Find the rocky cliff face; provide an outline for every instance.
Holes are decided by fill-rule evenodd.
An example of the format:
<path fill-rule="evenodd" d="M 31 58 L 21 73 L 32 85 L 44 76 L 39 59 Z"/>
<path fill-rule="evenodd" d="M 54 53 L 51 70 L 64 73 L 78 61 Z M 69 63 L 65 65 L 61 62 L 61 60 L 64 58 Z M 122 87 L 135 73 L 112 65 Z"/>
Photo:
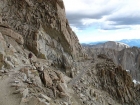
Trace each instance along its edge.
<path fill-rule="evenodd" d="M 69 84 L 69 85 L 72 84 L 73 86 L 74 91 L 75 91 L 80 99 L 81 103 L 87 105 L 93 104 L 94 105 L 136 105 L 134 104 L 139 105 L 139 97 L 137 97 L 139 93 L 139 85 L 135 86 L 130 75 L 131 74 L 128 74 L 126 70 L 123 70 L 121 66 L 117 66 L 113 63 L 112 59 L 106 58 L 108 57 L 102 54 L 100 55 L 98 55 L 98 56 L 95 60 L 90 63 L 88 63 L 90 66 L 90 68 L 86 68 L 84 72 L 83 70 L 83 73 L 80 73 L 74 78 L 75 82 L 72 80 Z"/>
<path fill-rule="evenodd" d="M 140 85 L 134 85 L 130 76 L 127 72 L 120 67 L 115 66 L 113 62 L 105 56 L 101 55 L 94 60 L 87 56 L 84 52 L 81 46 L 78 41 L 77 37 L 71 29 L 65 16 L 65 10 L 64 6 L 63 1 L 59 0 L 0 0 L 0 90 L 0 104 L 3 105 L 139 105 L 140 95 Z"/>
<path fill-rule="evenodd" d="M 133 79 L 137 79 L 135 80 L 140 81 L 140 73 L 139 69 L 140 69 L 139 57 L 140 49 L 136 47 L 129 48 L 125 47 L 118 48 L 120 49 L 118 51 L 117 46 L 116 44 L 116 48 L 114 45 L 114 48 L 110 47 L 98 47 L 98 45 L 95 47 L 85 47 L 86 52 L 87 50 L 88 55 L 90 55 L 93 59 L 95 56 L 95 59 L 97 55 L 100 54 L 104 54 L 108 56 L 109 58 L 113 59 L 113 60 L 116 65 L 120 65 L 124 68 L 122 69 L 125 69 L 132 75 Z"/>
<path fill-rule="evenodd" d="M 6 34 L 5 32 L 10 30 L 14 31 L 19 34 L 22 35 L 23 39 L 21 38 L 19 39 L 23 40 L 24 38 L 24 42 L 19 40 L 22 45 L 27 48 L 34 53 L 37 57 L 46 59 L 51 60 L 52 60 L 53 64 L 59 66 L 64 66 L 64 68 L 70 68 L 73 59 L 78 60 L 85 57 L 84 53 L 83 53 L 81 45 L 80 45 L 77 37 L 70 27 L 65 15 L 65 8 L 62 0 L 19 0 L 1 0 L 0 3 L 0 22 L 3 27 L 3 29 L 1 29 L 1 33 Z M 13 36 L 16 38 L 14 35 Z"/>
<path fill-rule="evenodd" d="M 123 70 L 121 66 L 116 67 L 113 62 L 112 60 L 108 59 L 106 59 L 106 61 L 102 63 L 98 63 L 96 66 L 96 67 L 98 70 L 98 76 L 100 77 L 98 77 L 100 81 L 99 86 L 101 86 L 102 89 L 106 91 L 112 96 L 118 100 L 118 102 L 128 105 L 139 104 L 139 103 L 136 96 L 137 96 L 137 93 L 134 92 L 137 91 L 137 88 L 135 87 L 131 77 L 127 72 L 126 70 Z"/>
<path fill-rule="evenodd" d="M 137 79 L 135 80 L 140 81 L 140 49 L 136 47 L 132 47 L 132 48 L 125 49 L 119 52 L 118 61 L 118 63 L 122 65 L 124 69 L 128 70 L 128 72 L 132 75 L 133 79 Z"/>

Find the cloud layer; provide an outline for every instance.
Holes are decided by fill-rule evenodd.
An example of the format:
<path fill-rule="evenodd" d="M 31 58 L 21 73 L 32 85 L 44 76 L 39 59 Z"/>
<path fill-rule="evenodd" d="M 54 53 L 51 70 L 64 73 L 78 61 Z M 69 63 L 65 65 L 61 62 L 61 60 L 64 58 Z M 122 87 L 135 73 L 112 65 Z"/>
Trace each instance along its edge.
<path fill-rule="evenodd" d="M 81 42 L 85 41 L 89 41 L 94 35 L 92 34 L 96 34 L 96 38 L 94 37 L 94 39 L 98 40 L 102 39 L 103 40 L 111 40 L 115 39 L 115 38 L 110 36 L 116 35 L 118 40 L 121 39 L 118 35 L 122 35 L 122 38 L 128 39 L 135 38 L 140 38 L 140 1 L 138 0 L 63 0 L 65 5 L 66 13 L 67 17 L 72 28 L 77 34 Z M 85 35 L 90 37 L 86 40 Z M 96 29 L 96 33 L 95 31 Z"/>
<path fill-rule="evenodd" d="M 98 25 L 98 28 L 105 30 L 109 30 L 125 28 L 130 28 L 132 27 L 128 27 L 128 25 L 140 25 L 140 1 L 138 0 L 64 0 L 64 4 L 65 3 L 67 17 L 71 25 L 71 26 L 76 27 L 82 29 L 88 26 L 93 24 Z M 127 27 L 126 26 L 127 24 Z"/>

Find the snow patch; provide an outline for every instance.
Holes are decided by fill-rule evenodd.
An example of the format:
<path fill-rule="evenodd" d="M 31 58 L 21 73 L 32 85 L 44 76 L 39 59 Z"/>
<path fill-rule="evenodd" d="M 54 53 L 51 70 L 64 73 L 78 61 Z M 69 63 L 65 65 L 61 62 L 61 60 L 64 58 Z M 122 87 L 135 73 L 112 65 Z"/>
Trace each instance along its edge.
<path fill-rule="evenodd" d="M 136 81 L 134 78 L 133 82 L 136 84 L 140 84 L 140 81 Z"/>
<path fill-rule="evenodd" d="M 121 46 L 125 46 L 127 48 L 131 47 L 130 46 L 124 43 L 120 42 L 115 42 L 117 43 Z"/>
<path fill-rule="evenodd" d="M 125 70 L 128 72 L 130 72 L 130 70 Z"/>

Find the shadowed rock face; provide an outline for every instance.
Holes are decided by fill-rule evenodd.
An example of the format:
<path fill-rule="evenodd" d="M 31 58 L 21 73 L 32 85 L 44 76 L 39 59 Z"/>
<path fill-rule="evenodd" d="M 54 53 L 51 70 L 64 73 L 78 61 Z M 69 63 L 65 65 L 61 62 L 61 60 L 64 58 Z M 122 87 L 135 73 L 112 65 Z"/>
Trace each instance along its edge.
<path fill-rule="evenodd" d="M 99 81 L 99 87 L 100 85 L 102 89 L 106 91 L 111 95 L 115 98 L 113 99 L 117 99 L 119 103 L 130 104 L 128 105 L 133 105 L 134 103 L 137 104 L 139 103 L 137 97 L 137 93 L 135 93 L 136 86 L 135 88 L 134 86 L 134 82 L 133 84 L 131 76 L 126 72 L 128 71 L 124 70 L 123 70 L 121 66 L 117 66 L 117 68 L 114 63 L 108 59 L 106 59 L 105 62 L 100 63 L 99 62 L 96 66 L 98 72 L 97 73 L 100 83 Z"/>
<path fill-rule="evenodd" d="M 136 47 L 129 48 L 125 47 L 118 48 L 122 50 L 118 50 L 115 46 L 114 48 L 107 47 L 103 48 L 105 47 L 101 47 L 95 46 L 97 47 L 85 47 L 86 52 L 87 50 L 88 55 L 92 57 L 93 59 L 95 56 L 95 59 L 97 55 L 100 54 L 104 54 L 108 57 L 112 59 L 113 59 L 113 60 L 116 65 L 120 65 L 124 68 L 122 69 L 126 69 L 132 76 L 132 78 L 138 80 L 136 81 L 140 81 L 140 65 L 139 61 L 140 55 L 140 49 Z M 117 49 L 114 49 L 115 48 Z"/>

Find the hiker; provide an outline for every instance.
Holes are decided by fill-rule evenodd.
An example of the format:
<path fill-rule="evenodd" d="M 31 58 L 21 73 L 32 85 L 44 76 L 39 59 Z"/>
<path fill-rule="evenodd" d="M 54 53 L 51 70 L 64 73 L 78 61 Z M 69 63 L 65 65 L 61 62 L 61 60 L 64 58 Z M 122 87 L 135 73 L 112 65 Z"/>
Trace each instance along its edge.
<path fill-rule="evenodd" d="M 33 64 L 32 60 L 33 54 L 30 52 L 28 56 L 30 63 Z"/>

